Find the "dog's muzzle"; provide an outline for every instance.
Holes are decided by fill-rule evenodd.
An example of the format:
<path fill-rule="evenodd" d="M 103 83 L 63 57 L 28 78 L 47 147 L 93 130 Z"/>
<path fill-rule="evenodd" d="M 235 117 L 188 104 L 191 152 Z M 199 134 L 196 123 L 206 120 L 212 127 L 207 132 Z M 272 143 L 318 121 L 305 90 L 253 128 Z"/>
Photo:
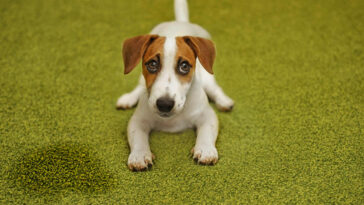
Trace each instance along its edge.
<path fill-rule="evenodd" d="M 163 113 L 168 113 L 173 109 L 175 102 L 173 99 L 166 97 L 162 97 L 158 99 L 157 98 L 156 104 L 159 111 Z"/>

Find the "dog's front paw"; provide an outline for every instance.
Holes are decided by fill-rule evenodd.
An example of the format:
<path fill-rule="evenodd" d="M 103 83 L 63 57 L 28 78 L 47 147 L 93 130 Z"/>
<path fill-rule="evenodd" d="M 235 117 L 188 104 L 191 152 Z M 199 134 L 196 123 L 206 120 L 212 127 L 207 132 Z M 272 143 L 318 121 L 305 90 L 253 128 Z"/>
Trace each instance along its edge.
<path fill-rule="evenodd" d="M 222 96 L 224 97 L 217 98 L 215 104 L 216 102 L 216 107 L 217 105 L 218 110 L 222 111 L 227 112 L 232 110 L 234 105 L 234 101 L 230 98 L 227 96 Z"/>
<path fill-rule="evenodd" d="M 210 145 L 211 146 L 202 145 L 204 146 L 195 146 L 192 150 L 193 157 L 197 162 L 197 163 L 205 165 L 213 165 L 217 163 L 218 159 L 218 154 L 217 150 L 214 146 Z"/>
<path fill-rule="evenodd" d="M 138 101 L 138 97 L 131 93 L 127 93 L 123 95 L 117 100 L 116 107 L 118 109 L 129 109 L 136 105 Z"/>
<path fill-rule="evenodd" d="M 154 155 L 150 152 L 146 151 L 132 151 L 134 152 L 130 153 L 128 160 L 128 168 L 133 171 L 143 171 L 148 169 L 149 166 L 150 168 L 153 164 Z"/>

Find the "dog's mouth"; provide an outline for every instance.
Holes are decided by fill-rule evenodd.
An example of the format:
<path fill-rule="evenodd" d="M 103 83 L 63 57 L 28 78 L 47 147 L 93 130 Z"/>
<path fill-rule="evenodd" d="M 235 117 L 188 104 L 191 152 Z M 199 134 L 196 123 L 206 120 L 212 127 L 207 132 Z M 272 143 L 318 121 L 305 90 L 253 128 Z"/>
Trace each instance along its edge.
<path fill-rule="evenodd" d="M 159 115 L 160 116 L 164 118 L 167 118 L 172 116 L 174 114 L 169 112 L 168 113 L 164 112 L 160 112 L 158 113 Z"/>

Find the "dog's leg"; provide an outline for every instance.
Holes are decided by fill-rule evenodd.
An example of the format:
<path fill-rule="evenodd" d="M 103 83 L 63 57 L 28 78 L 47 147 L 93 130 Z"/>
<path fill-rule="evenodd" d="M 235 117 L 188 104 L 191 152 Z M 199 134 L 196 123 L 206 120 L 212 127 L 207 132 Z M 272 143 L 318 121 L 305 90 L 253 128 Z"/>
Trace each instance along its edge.
<path fill-rule="evenodd" d="M 218 153 L 215 144 L 218 133 L 218 120 L 215 113 L 210 106 L 207 106 L 206 109 L 196 124 L 197 128 L 197 137 L 195 146 L 192 150 L 193 158 L 200 164 L 212 165 L 216 163 L 218 159 Z"/>
<path fill-rule="evenodd" d="M 220 111 L 231 111 L 234 105 L 234 101 L 225 94 L 222 89 L 217 83 L 213 75 L 212 75 L 206 71 L 198 61 L 198 66 L 201 66 L 199 70 L 199 72 L 203 88 L 210 100 L 212 100 Z"/>
<path fill-rule="evenodd" d="M 138 103 L 139 97 L 144 91 L 145 87 L 143 83 L 144 83 L 144 79 L 141 77 L 140 76 L 139 83 L 134 89 L 134 90 L 128 93 L 124 94 L 117 100 L 116 107 L 119 109 L 128 109 L 133 107 Z"/>
<path fill-rule="evenodd" d="M 141 113 L 136 112 L 131 119 L 128 126 L 128 138 L 130 149 L 130 154 L 128 160 L 128 166 L 130 170 L 137 171 L 145 170 L 154 163 L 151 161 L 155 158 L 151 152 L 149 144 L 149 137 L 150 127 L 148 127 L 148 123 L 143 122 L 143 120 L 138 117 Z"/>

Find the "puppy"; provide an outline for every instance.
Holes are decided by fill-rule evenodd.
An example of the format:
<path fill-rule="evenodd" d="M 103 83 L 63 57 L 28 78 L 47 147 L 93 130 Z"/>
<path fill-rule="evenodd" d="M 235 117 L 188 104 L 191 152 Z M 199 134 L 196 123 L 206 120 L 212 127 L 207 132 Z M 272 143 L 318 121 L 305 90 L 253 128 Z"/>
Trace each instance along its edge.
<path fill-rule="evenodd" d="M 209 104 L 208 97 L 215 102 L 218 109 L 222 111 L 230 111 L 233 107 L 234 103 L 222 90 L 215 81 L 212 68 L 215 57 L 215 48 L 208 32 L 198 25 L 189 23 L 188 10 L 186 0 L 175 0 L 174 5 L 176 21 L 162 23 L 156 26 L 149 34 L 130 38 L 124 41 L 122 52 L 124 63 L 124 73 L 128 75 L 142 60 L 142 74 L 137 87 L 129 93 L 123 95 L 117 100 L 116 108 L 127 109 L 139 104 L 128 124 L 128 139 L 131 151 L 128 160 L 128 168 L 135 171 L 145 170 L 153 164 L 154 156 L 151 152 L 149 144 L 149 133 L 154 130 L 169 132 L 178 132 L 195 127 L 197 134 L 196 144 L 192 150 L 193 158 L 200 164 L 215 164 L 218 159 L 218 153 L 215 144 L 218 133 L 218 118 Z"/>

